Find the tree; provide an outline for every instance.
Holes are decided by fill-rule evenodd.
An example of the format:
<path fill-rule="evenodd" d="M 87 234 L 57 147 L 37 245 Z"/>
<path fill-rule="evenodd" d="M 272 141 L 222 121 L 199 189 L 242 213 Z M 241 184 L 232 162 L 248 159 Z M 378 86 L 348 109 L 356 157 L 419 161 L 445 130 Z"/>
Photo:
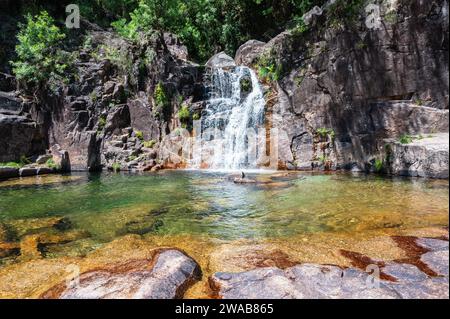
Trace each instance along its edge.
<path fill-rule="evenodd" d="M 67 58 L 60 48 L 61 43 L 66 35 L 54 24 L 54 20 L 46 11 L 42 11 L 41 13 L 35 16 L 28 14 L 26 17 L 26 23 L 21 25 L 17 38 L 19 43 L 16 47 L 17 60 L 12 62 L 13 70 L 18 80 L 28 87 L 39 86 L 50 83 L 58 82 L 63 80 L 65 71 L 67 67 Z"/>

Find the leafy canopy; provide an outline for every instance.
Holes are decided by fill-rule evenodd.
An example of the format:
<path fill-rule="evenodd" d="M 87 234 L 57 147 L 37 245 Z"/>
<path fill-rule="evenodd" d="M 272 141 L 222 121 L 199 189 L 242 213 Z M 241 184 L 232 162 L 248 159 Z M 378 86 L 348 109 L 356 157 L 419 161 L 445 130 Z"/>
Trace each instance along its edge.
<path fill-rule="evenodd" d="M 148 33 L 157 30 L 168 31 L 178 35 L 187 46 L 194 59 L 204 61 L 217 51 L 224 50 L 233 55 L 239 45 L 251 38 L 257 38 L 263 40 L 268 40 L 282 30 L 290 23 L 296 24 L 301 16 L 315 5 L 324 4 L 324 0 L 226 0 L 140 0 L 134 10 L 130 12 L 128 17 L 124 15 L 117 15 L 121 18 L 111 24 L 123 37 L 136 41 L 140 32 Z"/>
<path fill-rule="evenodd" d="M 34 16 L 28 14 L 26 17 L 26 23 L 20 25 L 20 30 L 17 37 L 18 41 L 16 48 L 17 60 L 12 62 L 13 70 L 18 80 L 33 85 L 38 85 L 44 82 L 62 80 L 67 67 L 66 63 L 66 58 L 60 48 L 61 43 L 65 36 L 58 27 L 54 24 L 54 20 L 46 11 L 42 11 L 38 15 Z"/>

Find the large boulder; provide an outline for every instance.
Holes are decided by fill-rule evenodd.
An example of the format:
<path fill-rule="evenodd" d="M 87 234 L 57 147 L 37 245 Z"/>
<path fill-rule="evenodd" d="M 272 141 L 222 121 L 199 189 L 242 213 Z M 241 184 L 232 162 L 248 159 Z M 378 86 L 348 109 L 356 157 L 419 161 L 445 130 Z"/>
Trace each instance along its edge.
<path fill-rule="evenodd" d="M 12 178 L 17 177 L 19 177 L 19 170 L 18 168 L 6 167 L 0 167 L 0 180 Z"/>
<path fill-rule="evenodd" d="M 430 137 L 426 136 L 422 139 L 418 139 L 409 144 L 402 144 L 399 142 L 392 143 L 390 149 L 390 168 L 392 173 L 396 175 L 418 177 L 423 177 L 445 179 L 449 178 L 449 133 L 442 133 L 440 134 L 432 134 Z"/>
<path fill-rule="evenodd" d="M 183 253 L 177 250 L 163 250 L 155 253 L 154 257 L 150 260 L 136 260 L 125 263 L 87 272 L 80 275 L 79 280 L 75 280 L 69 284 L 64 282 L 51 289 L 42 295 L 42 298 L 49 299 L 166 299 L 173 299 L 182 298 L 186 290 L 201 277 L 200 269 L 197 263 L 192 259 Z"/>
<path fill-rule="evenodd" d="M 224 52 L 220 52 L 212 57 L 207 61 L 206 66 L 210 68 L 215 68 L 228 69 L 233 68 L 237 65 L 236 64 L 233 58 L 229 56 Z"/>
<path fill-rule="evenodd" d="M 251 66 L 262 53 L 263 53 L 266 43 L 260 41 L 254 40 L 250 40 L 240 46 L 236 53 L 235 58 L 235 63 L 238 65 Z"/>
<path fill-rule="evenodd" d="M 18 161 L 21 156 L 31 156 L 35 154 L 45 153 L 47 141 L 45 135 L 42 133 L 40 125 L 24 116 L 0 114 L 0 162 Z"/>

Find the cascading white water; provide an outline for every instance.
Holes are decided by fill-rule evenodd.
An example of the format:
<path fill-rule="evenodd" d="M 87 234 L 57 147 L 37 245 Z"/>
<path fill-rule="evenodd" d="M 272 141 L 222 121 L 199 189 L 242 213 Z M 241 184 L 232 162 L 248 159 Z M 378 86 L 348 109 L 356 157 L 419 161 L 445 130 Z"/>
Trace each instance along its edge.
<path fill-rule="evenodd" d="M 258 131 L 264 126 L 264 117 L 265 101 L 262 89 L 255 74 L 249 67 L 236 67 L 229 71 L 221 69 L 213 69 L 211 79 L 212 85 L 209 99 L 205 110 L 202 115 L 201 122 L 201 133 L 196 138 L 194 149 L 194 167 L 206 167 L 212 169 L 221 169 L 228 170 L 257 168 L 257 147 Z M 247 86 L 249 92 L 244 92 Z"/>

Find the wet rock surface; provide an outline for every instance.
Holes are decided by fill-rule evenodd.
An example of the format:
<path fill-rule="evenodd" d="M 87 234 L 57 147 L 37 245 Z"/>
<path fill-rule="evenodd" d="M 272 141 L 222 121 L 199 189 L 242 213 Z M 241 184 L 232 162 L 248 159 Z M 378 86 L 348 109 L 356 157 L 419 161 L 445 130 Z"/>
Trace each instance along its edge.
<path fill-rule="evenodd" d="M 104 269 L 95 270 L 81 274 L 79 279 L 79 283 L 73 282 L 70 284 L 63 283 L 51 289 L 42 295 L 42 298 L 51 299 L 57 298 L 64 299 L 171 299 L 182 298 L 187 288 L 201 278 L 201 274 L 198 264 L 192 259 L 183 253 L 177 250 L 164 250 L 156 252 L 151 260 L 138 260 L 119 265 L 113 265 Z"/>
<path fill-rule="evenodd" d="M 335 266 L 311 264 L 303 264 L 283 269 L 277 267 L 263 268 L 237 273 L 216 273 L 209 278 L 209 284 L 213 296 L 217 298 L 230 299 L 355 299 L 445 299 L 449 297 L 448 258 L 448 241 L 436 239 L 423 238 L 414 240 L 416 245 L 422 247 L 420 260 L 437 274 L 430 276 L 421 269 L 410 263 L 389 262 L 375 261 L 360 254 L 359 258 L 362 262 L 354 264 L 366 269 L 348 268 L 343 268 Z M 407 255 L 412 254 L 409 249 Z"/>

